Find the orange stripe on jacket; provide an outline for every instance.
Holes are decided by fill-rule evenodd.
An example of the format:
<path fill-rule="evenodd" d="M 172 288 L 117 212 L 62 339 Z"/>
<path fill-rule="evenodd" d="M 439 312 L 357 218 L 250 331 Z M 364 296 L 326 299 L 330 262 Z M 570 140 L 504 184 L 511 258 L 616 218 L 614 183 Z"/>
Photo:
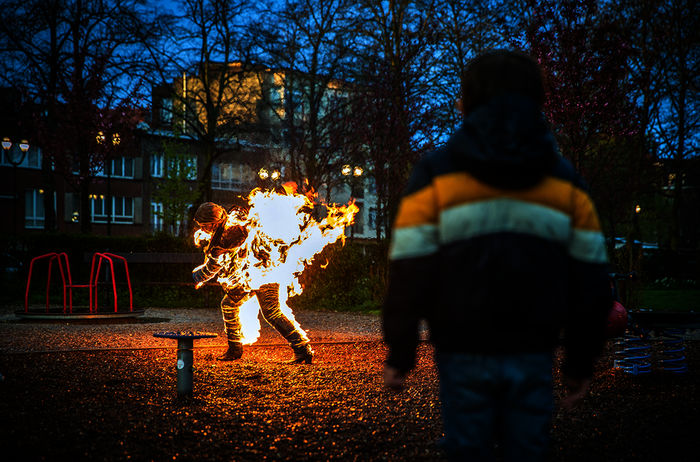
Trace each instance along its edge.
<path fill-rule="evenodd" d="M 464 172 L 455 172 L 438 177 L 434 179 L 436 199 L 440 210 L 463 204 L 493 199 L 508 198 L 545 206 L 555 209 L 572 216 L 574 228 L 589 230 L 600 230 L 600 224 L 591 200 L 586 192 L 576 187 L 570 182 L 554 177 L 547 177 L 534 187 L 520 190 L 511 190 L 498 188 L 487 184 Z"/>
<path fill-rule="evenodd" d="M 600 231 L 601 227 L 599 219 L 592 201 L 588 194 L 577 188 L 574 192 L 575 212 L 573 218 L 573 226 L 578 229 L 593 231 Z"/>
<path fill-rule="evenodd" d="M 432 184 L 427 186 L 406 196 L 401 200 L 395 222 L 395 227 L 399 228 L 433 223 L 437 223 L 438 213 L 437 204 L 435 200 L 435 190 Z"/>

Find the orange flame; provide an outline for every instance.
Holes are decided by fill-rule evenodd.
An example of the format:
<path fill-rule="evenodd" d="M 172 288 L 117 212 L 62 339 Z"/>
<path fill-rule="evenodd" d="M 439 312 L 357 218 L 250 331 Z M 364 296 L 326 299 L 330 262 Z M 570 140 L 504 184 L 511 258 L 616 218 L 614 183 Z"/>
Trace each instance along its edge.
<path fill-rule="evenodd" d="M 285 183 L 284 188 L 286 194 L 255 189 L 249 194 L 247 213 L 237 210 L 229 213 L 225 226 L 242 226 L 249 232 L 242 245 L 217 257 L 217 263 L 223 267 L 217 279 L 224 289 L 240 286 L 247 290 L 254 290 L 267 283 L 280 283 L 279 300 L 281 311 L 305 337 L 305 333 L 296 321 L 287 301 L 289 296 L 301 294 L 303 289 L 298 279 L 305 267 L 311 263 L 316 255 L 328 245 L 345 238 L 344 229 L 352 224 L 359 209 L 353 201 L 345 205 L 326 204 L 327 215 L 318 222 L 311 214 L 316 194 L 297 194 L 296 184 Z M 242 326 L 244 344 L 252 344 L 259 336 L 260 323 L 258 317 L 259 308 L 253 297 L 240 308 L 239 313 Z M 201 246 L 212 238 L 210 233 L 199 230 L 194 235 L 195 245 Z M 195 288 L 202 287 L 200 282 Z"/>

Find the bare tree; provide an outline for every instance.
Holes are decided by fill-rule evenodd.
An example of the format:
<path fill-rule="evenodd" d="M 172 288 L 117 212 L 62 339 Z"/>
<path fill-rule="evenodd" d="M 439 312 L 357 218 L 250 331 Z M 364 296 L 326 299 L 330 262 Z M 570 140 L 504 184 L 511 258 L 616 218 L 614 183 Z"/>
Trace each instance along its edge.
<path fill-rule="evenodd" d="M 186 229 L 188 206 L 196 201 L 198 193 L 189 180 L 196 175 L 196 170 L 189 160 L 185 146 L 176 142 L 167 140 L 163 142 L 164 160 L 164 175 L 162 179 L 157 185 L 153 194 L 153 199 L 162 205 L 161 209 L 156 212 L 157 216 L 163 221 L 163 231 L 176 235 L 183 235 Z"/>
<path fill-rule="evenodd" d="M 435 65 L 440 77 L 435 81 L 440 99 L 441 108 L 435 121 L 436 129 L 443 138 L 453 131 L 461 122 L 462 114 L 455 110 L 454 104 L 460 93 L 460 78 L 463 70 L 471 58 L 489 49 L 507 46 L 517 41 L 517 33 L 513 30 L 515 22 L 511 16 L 513 13 L 512 0 L 495 0 L 491 2 L 476 2 L 469 0 L 442 0 L 436 7 L 436 23 L 439 40 L 436 48 L 439 59 Z"/>
<path fill-rule="evenodd" d="M 377 202 L 377 238 L 388 235 L 400 196 L 412 166 L 422 152 L 434 145 L 436 139 L 434 131 L 435 73 L 436 28 L 435 1 L 392 0 L 387 2 L 358 1 L 356 5 L 358 17 L 355 44 L 352 81 L 357 87 L 351 110 L 355 142 L 366 146 L 369 171 L 376 185 Z"/>
<path fill-rule="evenodd" d="M 0 30 L 1 51 L 11 70 L 6 74 L 12 86 L 21 86 L 36 106 L 38 143 L 44 150 L 44 177 L 46 182 L 45 207 L 47 215 L 46 226 L 50 229 L 55 226 L 55 213 L 53 203 L 52 167 L 63 175 L 79 194 L 81 231 L 90 232 L 90 186 L 97 171 L 103 168 L 103 152 L 99 148 L 96 136 L 103 126 L 105 114 L 125 114 L 124 125 L 133 123 L 134 101 L 139 102 L 140 81 L 134 78 L 144 70 L 141 42 L 149 20 L 140 0 L 118 0 L 95 2 L 83 0 L 11 1 L 3 2 L 3 14 L 13 18 L 12 23 L 3 21 Z"/>
<path fill-rule="evenodd" d="M 181 16 L 177 16 L 168 35 L 158 48 L 152 51 L 152 56 L 160 62 L 159 84 L 169 89 L 169 95 L 174 102 L 172 109 L 173 130 L 175 134 L 193 142 L 201 160 L 197 175 L 199 186 L 199 200 L 211 200 L 211 183 L 212 165 L 225 154 L 241 150 L 241 144 L 249 144 L 249 150 L 254 150 L 255 128 L 259 127 L 257 106 L 262 90 L 258 84 L 258 73 L 260 69 L 250 55 L 248 27 L 253 10 L 248 0 L 185 0 Z"/>
<path fill-rule="evenodd" d="M 260 58 L 277 73 L 273 91 L 265 93 L 269 114 L 276 119 L 269 122 L 282 130 L 278 140 L 284 148 L 286 161 L 290 168 L 288 176 L 301 185 L 306 184 L 317 191 L 323 184 L 330 189 L 339 180 L 341 165 L 356 156 L 352 151 L 353 145 L 346 143 L 348 131 L 343 121 L 347 110 L 348 95 L 352 90 L 351 84 L 343 79 L 349 53 L 347 45 L 349 26 L 353 20 L 348 0 L 287 0 L 278 8 L 266 10 L 253 30 L 258 39 L 256 43 L 260 50 Z"/>
<path fill-rule="evenodd" d="M 658 88 L 661 98 L 654 114 L 653 125 L 661 145 L 662 156 L 670 160 L 672 178 L 671 227 L 671 248 L 676 251 L 682 245 L 688 245 L 689 241 L 684 242 L 682 227 L 681 206 L 684 200 L 684 178 L 689 160 L 700 153 L 700 115 L 698 111 L 700 80 L 700 6 L 695 2 L 684 0 L 670 2 L 659 2 L 656 9 L 655 21 L 659 22 L 654 45 L 659 57 L 658 76 Z"/>

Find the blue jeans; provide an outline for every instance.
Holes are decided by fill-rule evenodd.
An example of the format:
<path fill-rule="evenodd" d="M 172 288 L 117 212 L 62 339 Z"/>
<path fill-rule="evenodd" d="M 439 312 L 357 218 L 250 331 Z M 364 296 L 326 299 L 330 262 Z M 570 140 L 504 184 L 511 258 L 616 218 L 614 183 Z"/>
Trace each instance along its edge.
<path fill-rule="evenodd" d="M 552 356 L 548 353 L 531 353 L 500 355 L 492 355 L 437 352 L 436 357 L 440 380 L 440 388 L 445 436 L 443 444 L 450 460 L 469 461 L 488 461 L 500 459 L 507 461 L 546 461 L 549 448 L 549 436 L 553 407 L 552 372 Z"/>

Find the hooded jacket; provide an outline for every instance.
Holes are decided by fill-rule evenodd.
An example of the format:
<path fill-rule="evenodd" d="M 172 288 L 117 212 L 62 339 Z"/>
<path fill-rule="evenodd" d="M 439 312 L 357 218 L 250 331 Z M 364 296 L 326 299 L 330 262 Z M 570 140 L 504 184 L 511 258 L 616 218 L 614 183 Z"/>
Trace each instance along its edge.
<path fill-rule="evenodd" d="M 388 364 L 404 372 L 414 366 L 420 318 L 428 320 L 431 341 L 439 351 L 497 354 L 550 351 L 562 341 L 565 348 L 564 372 L 573 377 L 590 377 L 595 359 L 604 346 L 606 318 L 612 303 L 604 238 L 596 211 L 583 183 L 569 162 L 560 156 L 548 125 L 537 106 L 525 97 L 511 94 L 498 97 L 474 109 L 444 147 L 426 155 L 415 166 L 399 206 L 391 241 L 389 286 L 383 311 L 384 338 L 389 348 Z"/>
<path fill-rule="evenodd" d="M 227 226 L 223 220 L 216 228 L 212 235 L 210 240 L 204 248 L 205 260 L 203 264 L 194 269 L 192 275 L 195 283 L 203 283 L 212 279 L 225 269 L 223 263 L 218 259 L 224 254 L 229 253 L 233 256 L 243 249 L 238 249 L 244 242 L 249 234 L 244 227 L 237 225 Z M 233 259 L 228 259 L 230 265 Z M 227 213 L 235 213 L 231 211 Z"/>

